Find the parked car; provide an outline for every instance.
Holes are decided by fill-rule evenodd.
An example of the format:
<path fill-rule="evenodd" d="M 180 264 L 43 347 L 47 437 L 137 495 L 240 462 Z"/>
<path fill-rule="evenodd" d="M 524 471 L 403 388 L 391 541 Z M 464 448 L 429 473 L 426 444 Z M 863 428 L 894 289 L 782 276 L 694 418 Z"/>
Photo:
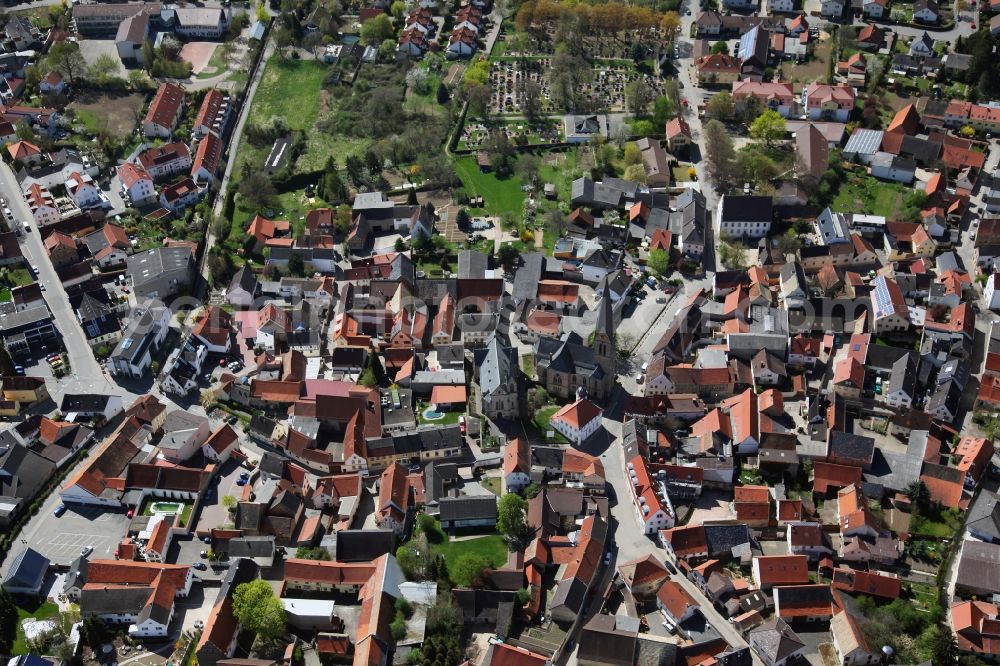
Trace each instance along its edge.
<path fill-rule="evenodd" d="M 53 514 L 55 517 L 59 517 L 63 515 L 66 511 L 66 506 L 63 504 L 59 504 L 54 508 Z"/>
<path fill-rule="evenodd" d="M 205 563 L 201 562 L 196 562 L 192 565 L 195 570 L 203 571 L 207 570 L 207 567 Z"/>
<path fill-rule="evenodd" d="M 83 548 L 82 549 L 80 554 L 83 558 L 89 555 L 94 551 L 93 547 L 88 545 Z"/>

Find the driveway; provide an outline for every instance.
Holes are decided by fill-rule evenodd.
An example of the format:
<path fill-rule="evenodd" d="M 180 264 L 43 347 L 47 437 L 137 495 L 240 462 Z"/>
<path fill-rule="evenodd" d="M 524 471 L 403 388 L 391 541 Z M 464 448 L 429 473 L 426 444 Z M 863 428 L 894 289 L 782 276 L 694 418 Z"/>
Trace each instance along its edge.
<path fill-rule="evenodd" d="M 209 535 L 213 528 L 217 528 L 233 519 L 222 503 L 222 498 L 228 495 L 238 498 L 242 496 L 243 487 L 236 485 L 241 472 L 249 471 L 232 458 L 220 468 L 217 478 L 218 482 L 210 499 L 204 497 L 195 529 L 196 534 L 204 536 Z"/>

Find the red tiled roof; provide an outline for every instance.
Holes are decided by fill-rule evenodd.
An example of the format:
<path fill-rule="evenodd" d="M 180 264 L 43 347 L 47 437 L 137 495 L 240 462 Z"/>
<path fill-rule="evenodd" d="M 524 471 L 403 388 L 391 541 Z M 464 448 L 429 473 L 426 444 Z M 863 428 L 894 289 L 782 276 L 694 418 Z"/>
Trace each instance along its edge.
<path fill-rule="evenodd" d="M 848 466 L 819 461 L 814 461 L 813 466 L 814 477 L 813 492 L 824 494 L 831 489 L 838 489 L 860 483 L 862 479 L 862 469 L 858 467 Z"/>
<path fill-rule="evenodd" d="M 165 82 L 160 85 L 147 113 L 144 120 L 144 124 L 151 123 L 168 128 L 172 128 L 184 99 L 184 91 L 180 86 Z"/>
<path fill-rule="evenodd" d="M 657 598 L 662 604 L 673 618 L 679 619 L 683 618 L 690 608 L 699 606 L 697 602 L 679 583 L 672 580 L 668 580 L 661 587 L 657 593 Z"/>
<path fill-rule="evenodd" d="M 598 406 L 586 399 L 581 398 L 575 402 L 565 406 L 554 414 L 551 418 L 552 421 L 559 420 L 563 421 L 568 424 L 571 428 L 578 430 L 595 419 L 600 418 L 603 412 Z"/>
<path fill-rule="evenodd" d="M 809 582 L 808 556 L 804 555 L 771 555 L 754 557 L 754 572 L 759 573 L 760 579 L 756 582 L 761 586 L 803 584 Z"/>

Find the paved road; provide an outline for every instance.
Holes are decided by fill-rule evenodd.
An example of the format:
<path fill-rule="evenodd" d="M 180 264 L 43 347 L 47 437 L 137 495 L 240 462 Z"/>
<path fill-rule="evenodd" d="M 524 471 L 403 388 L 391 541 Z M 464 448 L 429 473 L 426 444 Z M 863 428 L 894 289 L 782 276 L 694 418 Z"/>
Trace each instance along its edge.
<path fill-rule="evenodd" d="M 625 562 L 651 554 L 662 562 L 666 559 L 663 549 L 643 533 L 630 498 L 630 483 L 625 474 L 625 462 L 621 442 L 622 425 L 619 421 L 605 418 L 604 423 L 606 437 L 596 437 L 584 447 L 587 452 L 600 457 L 605 468 L 607 478 L 616 501 L 610 511 L 618 526 L 615 531 L 616 563 Z M 672 579 L 679 583 L 692 597 L 700 602 L 700 609 L 707 619 L 730 645 L 737 648 L 747 646 L 747 643 L 731 624 L 716 611 L 713 605 L 692 582 L 682 575 L 673 575 Z M 752 653 L 755 666 L 764 666 L 756 654 Z"/>
<path fill-rule="evenodd" d="M 86 379 L 97 380 L 103 377 L 102 369 L 94 357 L 70 305 L 66 294 L 46 253 L 38 230 L 35 226 L 30 210 L 22 194 L 14 174 L 5 162 L 0 169 L 0 192 L 6 199 L 17 220 L 29 221 L 32 231 L 24 234 L 21 247 L 23 253 L 30 264 L 38 267 L 38 281 L 47 288 L 44 296 L 53 315 L 55 324 L 62 336 L 70 361 L 72 371 L 75 376 Z"/>
<path fill-rule="evenodd" d="M 251 105 L 267 62 L 274 51 L 273 42 L 269 41 L 266 50 L 254 75 L 249 85 L 247 97 L 228 143 L 229 147 L 229 155 L 226 165 L 226 169 L 216 199 L 214 214 L 215 218 L 219 218 L 222 214 L 238 148 Z M 207 259 L 209 251 L 216 241 L 210 225 L 206 232 L 205 248 L 202 257 L 201 273 L 205 280 L 203 284 L 207 285 L 208 274 Z M 202 294 L 206 299 L 208 294 Z"/>

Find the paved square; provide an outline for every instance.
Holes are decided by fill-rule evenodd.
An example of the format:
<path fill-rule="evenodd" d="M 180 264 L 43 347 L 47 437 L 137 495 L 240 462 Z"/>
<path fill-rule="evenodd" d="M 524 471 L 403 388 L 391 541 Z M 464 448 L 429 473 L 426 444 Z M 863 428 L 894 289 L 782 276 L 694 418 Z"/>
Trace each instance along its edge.
<path fill-rule="evenodd" d="M 114 557 L 115 548 L 124 535 L 129 521 L 124 512 L 93 507 L 67 505 L 67 511 L 60 517 L 55 516 L 50 512 L 38 514 L 39 527 L 26 537 L 27 545 L 42 553 L 58 566 L 67 566 L 78 556 L 84 547 L 91 546 L 94 550 L 90 557 L 94 559 L 110 559 Z"/>

